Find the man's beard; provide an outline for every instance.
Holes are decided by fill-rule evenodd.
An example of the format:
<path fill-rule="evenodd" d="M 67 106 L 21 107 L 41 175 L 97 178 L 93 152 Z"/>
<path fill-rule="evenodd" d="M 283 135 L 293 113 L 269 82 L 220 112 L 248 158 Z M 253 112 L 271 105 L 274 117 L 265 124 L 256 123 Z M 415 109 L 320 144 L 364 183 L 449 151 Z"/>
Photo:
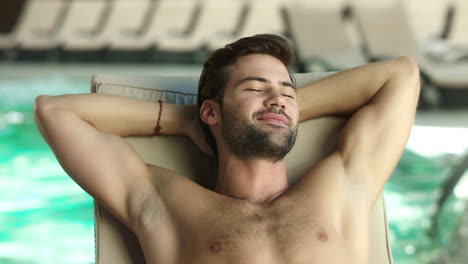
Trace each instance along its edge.
<path fill-rule="evenodd" d="M 290 151 L 294 145 L 297 134 L 297 126 L 292 123 L 290 118 L 286 115 L 282 109 L 271 108 L 265 111 L 257 112 L 252 115 L 254 120 L 261 115 L 268 113 L 272 113 L 283 114 L 289 121 L 287 127 L 282 127 L 272 124 L 264 124 L 262 125 L 277 127 L 273 129 L 268 129 L 259 128 L 254 124 L 239 114 L 238 110 L 222 107 L 222 134 L 225 141 L 234 155 L 242 159 L 259 159 L 277 162 L 283 159 Z"/>

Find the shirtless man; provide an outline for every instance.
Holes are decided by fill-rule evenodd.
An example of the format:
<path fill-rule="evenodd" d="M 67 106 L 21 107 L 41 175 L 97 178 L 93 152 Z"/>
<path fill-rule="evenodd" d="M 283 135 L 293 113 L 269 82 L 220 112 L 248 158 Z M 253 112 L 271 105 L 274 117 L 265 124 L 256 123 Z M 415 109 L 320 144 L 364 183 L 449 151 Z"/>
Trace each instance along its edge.
<path fill-rule="evenodd" d="M 212 153 L 219 161 L 218 181 L 215 190 L 208 190 L 182 176 L 158 166 L 146 164 L 122 137 L 153 134 L 160 105 L 156 103 L 116 96 L 95 94 L 40 96 L 35 100 L 35 114 L 37 126 L 67 173 L 85 190 L 132 230 L 139 239 L 147 262 L 160 264 L 191 263 L 301 264 L 310 263 L 368 263 L 368 216 L 385 183 L 390 176 L 403 151 L 414 119 L 419 93 L 419 70 L 414 61 L 407 57 L 352 68 L 296 89 L 287 70 L 292 55 L 285 41 L 274 35 L 258 35 L 237 41 L 215 52 L 205 63 L 199 85 L 199 105 L 179 106 L 164 103 L 160 123 L 163 134 L 188 136 L 205 153 Z M 346 115 L 350 117 L 341 133 L 337 149 L 310 169 L 295 185 L 288 186 L 284 157 L 294 144 L 298 122 L 325 115 Z"/>

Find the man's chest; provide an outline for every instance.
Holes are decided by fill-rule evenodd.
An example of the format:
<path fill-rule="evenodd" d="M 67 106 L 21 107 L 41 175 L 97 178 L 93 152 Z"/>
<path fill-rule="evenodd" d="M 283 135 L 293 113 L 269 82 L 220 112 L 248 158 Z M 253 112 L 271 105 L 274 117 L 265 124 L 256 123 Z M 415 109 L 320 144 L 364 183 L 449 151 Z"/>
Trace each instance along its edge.
<path fill-rule="evenodd" d="M 224 240 L 230 244 L 241 244 L 246 241 L 257 241 L 261 240 L 264 242 L 279 243 L 288 242 L 288 240 L 309 239 L 303 234 L 320 233 L 328 233 L 332 230 L 326 230 L 319 216 L 315 216 L 306 210 L 296 208 L 268 209 L 257 209 L 255 208 L 243 210 L 233 207 L 221 209 L 215 212 L 208 213 L 201 217 L 201 221 L 196 224 L 190 232 L 198 236 L 203 236 L 211 240 Z M 234 243 L 237 241 L 241 243 Z"/>
<path fill-rule="evenodd" d="M 245 203 L 237 203 L 225 202 L 213 204 L 193 210 L 190 214 L 182 213 L 186 210 L 176 210 L 177 214 L 170 217 L 169 224 L 147 229 L 139 238 L 149 263 L 305 263 L 353 263 L 352 259 L 362 259 L 367 255 L 366 248 L 358 245 L 367 245 L 368 230 L 366 221 L 361 221 L 351 215 L 345 215 L 332 207 L 328 208 L 321 203 L 299 203 L 286 200 L 270 207 L 258 206 Z M 336 261 L 330 262 L 323 261 L 331 258 Z"/>
<path fill-rule="evenodd" d="M 181 250 L 183 256 L 194 263 L 217 263 L 221 262 L 226 263 L 286 263 L 300 263 L 323 260 L 329 257 L 331 252 L 344 250 L 346 246 L 339 230 L 333 225 L 335 221 L 328 221 L 321 215 L 315 214 L 306 208 L 297 207 L 265 209 L 240 209 L 233 206 L 223 207 L 214 212 L 206 212 L 196 221 L 185 223 L 177 228 L 181 233 L 182 245 Z"/>

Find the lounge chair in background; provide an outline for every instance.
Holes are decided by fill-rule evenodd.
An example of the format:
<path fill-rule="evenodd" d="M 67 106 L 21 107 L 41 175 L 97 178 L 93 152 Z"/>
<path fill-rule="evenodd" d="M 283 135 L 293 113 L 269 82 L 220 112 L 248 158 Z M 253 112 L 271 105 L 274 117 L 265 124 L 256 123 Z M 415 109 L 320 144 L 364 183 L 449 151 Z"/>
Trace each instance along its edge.
<path fill-rule="evenodd" d="M 294 2 L 285 5 L 285 11 L 287 19 L 289 31 L 299 58 L 306 72 L 315 71 L 325 71 L 342 70 L 367 63 L 367 59 L 363 54 L 359 36 L 351 17 L 346 16 L 348 5 L 346 0 L 330 0 L 326 1 L 302 1 Z"/>
<path fill-rule="evenodd" d="M 57 34 L 61 27 L 67 14 L 68 8 L 70 4 L 68 1 L 58 0 L 29 0 L 26 3 L 17 25 L 15 36 L 15 44 L 19 50 L 17 59 L 22 60 L 48 60 L 49 58 L 54 59 L 57 54 L 56 52 L 59 44 Z"/>
<path fill-rule="evenodd" d="M 58 33 L 58 37 L 62 52 L 61 57 L 65 60 L 95 60 L 103 57 L 99 55 L 104 46 L 103 44 L 98 41 L 98 37 L 101 33 L 108 19 L 109 15 L 112 10 L 112 2 L 108 0 L 95 0 L 91 1 L 87 0 L 71 0 L 70 9 L 62 27 Z"/>

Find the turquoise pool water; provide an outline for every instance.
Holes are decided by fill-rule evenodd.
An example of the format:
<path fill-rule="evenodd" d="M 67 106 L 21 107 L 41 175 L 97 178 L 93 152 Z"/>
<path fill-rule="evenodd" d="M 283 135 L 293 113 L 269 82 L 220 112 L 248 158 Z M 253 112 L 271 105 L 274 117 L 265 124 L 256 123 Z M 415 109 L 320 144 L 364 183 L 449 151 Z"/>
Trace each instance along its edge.
<path fill-rule="evenodd" d="M 65 174 L 35 127 L 32 112 L 32 101 L 38 95 L 43 94 L 84 93 L 89 91 L 89 78 L 72 77 L 61 74 L 49 74 L 41 77 L 11 78 L 0 75 L 0 263 L 94 263 L 94 240 L 92 199 Z M 414 127 L 408 146 L 392 177 L 385 187 L 385 194 L 389 219 L 391 245 L 396 264 L 413 264 L 428 263 L 437 250 L 450 244 L 455 223 L 463 208 L 460 200 L 452 195 L 442 214 L 441 235 L 435 240 L 430 240 L 427 234 L 430 224 L 430 217 L 435 205 L 437 189 L 448 175 L 449 168 L 468 144 L 465 130 L 428 127 Z"/>
<path fill-rule="evenodd" d="M 32 103 L 34 98 L 40 94 L 82 93 L 88 91 L 89 80 L 54 75 L 30 79 L 5 79 L 0 81 L 0 225 L 0 263 L 94 263 L 94 245 L 92 201 L 91 197 L 84 192 L 72 181 L 67 176 L 59 165 L 51 151 L 36 129 L 32 113 Z"/>

